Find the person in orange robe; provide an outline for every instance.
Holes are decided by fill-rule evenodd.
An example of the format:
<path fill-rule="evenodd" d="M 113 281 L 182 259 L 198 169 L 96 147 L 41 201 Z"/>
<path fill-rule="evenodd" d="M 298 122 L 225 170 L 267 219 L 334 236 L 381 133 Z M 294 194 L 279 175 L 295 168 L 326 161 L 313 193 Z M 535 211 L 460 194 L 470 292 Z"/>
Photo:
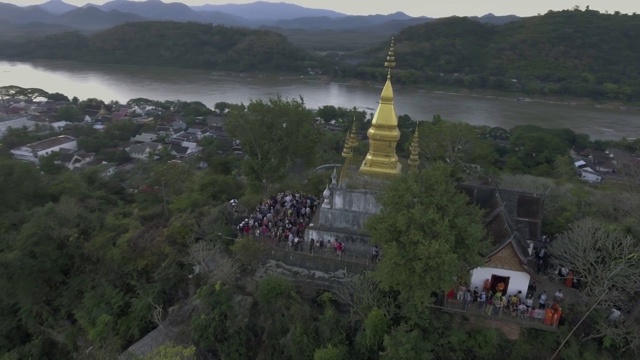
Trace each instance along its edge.
<path fill-rule="evenodd" d="M 554 311 L 549 308 L 547 308 L 545 312 L 544 324 L 547 325 L 551 325 L 552 323 Z"/>
<path fill-rule="evenodd" d="M 566 287 L 572 288 L 573 286 L 573 281 L 574 275 L 573 271 L 569 271 L 569 272 L 566 277 L 565 282 L 564 281 Z"/>
<path fill-rule="evenodd" d="M 553 323 L 551 324 L 555 327 L 558 327 L 558 325 L 560 318 L 562 315 L 562 308 L 559 308 L 554 314 L 553 319 Z"/>

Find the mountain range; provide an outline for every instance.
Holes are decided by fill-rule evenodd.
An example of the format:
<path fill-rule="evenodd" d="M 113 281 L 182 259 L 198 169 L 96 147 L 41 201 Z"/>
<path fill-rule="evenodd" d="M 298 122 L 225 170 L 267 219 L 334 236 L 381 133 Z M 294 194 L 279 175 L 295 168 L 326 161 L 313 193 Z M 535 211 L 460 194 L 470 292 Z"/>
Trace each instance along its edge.
<path fill-rule="evenodd" d="M 50 0 L 43 4 L 23 7 L 0 2 L 0 21 L 5 23 L 4 28 L 19 29 L 26 28 L 25 24 L 40 23 L 36 25 L 45 33 L 54 33 L 67 30 L 95 31 L 130 22 L 167 20 L 181 22 L 195 22 L 254 28 L 265 27 L 273 29 L 333 30 L 341 31 L 346 30 L 390 34 L 409 26 L 431 21 L 430 17 L 412 17 L 401 12 L 384 15 L 355 16 L 324 9 L 315 9 L 282 2 L 278 3 L 259 1 L 247 4 L 205 5 L 191 7 L 179 2 L 167 3 L 157 0 L 138 1 L 114 0 L 101 5 L 89 4 L 79 7 L 66 3 L 61 0 Z M 517 20 L 519 18 L 513 15 L 502 17 L 489 14 L 477 19 L 478 21 L 499 24 Z"/>

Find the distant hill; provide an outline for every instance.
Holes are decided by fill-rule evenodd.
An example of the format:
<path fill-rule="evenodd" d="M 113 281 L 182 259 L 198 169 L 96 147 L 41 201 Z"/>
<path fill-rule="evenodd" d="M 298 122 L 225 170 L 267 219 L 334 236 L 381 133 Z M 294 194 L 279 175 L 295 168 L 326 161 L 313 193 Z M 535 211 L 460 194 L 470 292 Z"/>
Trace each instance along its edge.
<path fill-rule="evenodd" d="M 257 19 L 264 20 L 287 20 L 304 17 L 321 17 L 336 18 L 348 16 L 345 14 L 330 10 L 308 8 L 293 4 L 281 2 L 277 3 L 261 1 L 245 4 L 235 4 L 213 5 L 209 4 L 200 6 L 192 6 L 191 8 L 197 11 L 218 11 L 244 18 L 253 20 Z"/>
<path fill-rule="evenodd" d="M 522 19 L 515 15 L 511 15 L 497 16 L 491 13 L 484 15 L 480 17 L 469 17 L 470 19 L 479 21 L 483 23 L 497 25 L 502 25 Z"/>
<path fill-rule="evenodd" d="M 107 11 L 115 10 L 133 14 L 146 18 L 156 20 L 189 21 L 200 21 L 201 18 L 199 14 L 186 5 L 181 3 L 165 3 L 158 0 L 137 1 L 113 0 L 98 7 L 101 9 Z"/>
<path fill-rule="evenodd" d="M 408 15 L 401 12 L 397 12 L 392 14 L 384 15 L 352 16 L 348 16 L 339 18 L 321 17 L 306 17 L 287 20 L 281 20 L 276 22 L 274 26 L 285 28 L 294 28 L 320 30 L 341 30 L 354 29 L 378 25 L 395 20 L 402 20 L 413 19 Z"/>
<path fill-rule="evenodd" d="M 16 24 L 23 24 L 33 22 L 41 22 L 45 23 L 50 21 L 53 16 L 52 14 L 36 6 L 20 7 L 12 4 L 4 3 L 0 3 L 0 22 L 7 21 Z"/>
<path fill-rule="evenodd" d="M 396 56 L 398 64 L 396 82 L 415 83 L 435 82 L 472 88 L 476 87 L 548 95 L 568 95 L 627 101 L 640 99 L 640 44 L 640 15 L 602 14 L 596 11 L 580 11 L 566 10 L 533 17 L 525 18 L 502 25 L 485 24 L 469 18 L 456 17 L 436 20 L 420 25 L 408 27 L 397 34 Z M 368 59 L 384 59 L 388 44 L 384 43 L 358 55 L 369 62 L 356 67 L 343 69 L 342 76 L 381 79 L 384 75 L 384 70 L 380 68 L 380 61 L 373 62 Z"/>
<path fill-rule="evenodd" d="M 106 12 L 92 6 L 79 8 L 58 16 L 55 20 L 56 23 L 75 29 L 92 30 L 97 30 L 104 29 L 130 22 L 148 21 L 146 19 L 140 16 L 115 10 L 113 10 Z"/>
<path fill-rule="evenodd" d="M 22 40 L 23 41 L 35 37 L 39 37 L 72 31 L 74 29 L 61 25 L 35 22 L 24 24 L 14 24 L 8 21 L 0 21 L 0 40 L 4 39 L 18 41 Z"/>
<path fill-rule="evenodd" d="M 135 22 L 126 24 L 88 36 L 77 33 L 68 33 L 49 36 L 19 43 L 0 43 L 0 57 L 16 59 L 44 58 L 106 63 L 193 68 L 235 71 L 301 71 L 309 67 L 318 66 L 318 61 L 308 53 L 288 42 L 284 36 L 270 31 L 233 28 L 193 23 L 165 22 Z"/>
<path fill-rule="evenodd" d="M 39 8 L 48 12 L 56 15 L 61 14 L 77 9 L 79 7 L 64 2 L 61 0 L 50 0 L 42 4 L 38 5 Z"/>

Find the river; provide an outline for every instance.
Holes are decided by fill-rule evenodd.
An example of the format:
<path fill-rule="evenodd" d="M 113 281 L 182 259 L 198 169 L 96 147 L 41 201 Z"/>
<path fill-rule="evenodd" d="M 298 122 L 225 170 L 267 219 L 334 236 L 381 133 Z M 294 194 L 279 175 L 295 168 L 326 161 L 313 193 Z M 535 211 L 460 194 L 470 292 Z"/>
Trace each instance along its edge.
<path fill-rule="evenodd" d="M 200 70 L 93 64 L 53 61 L 15 62 L 0 60 L 0 86 L 9 85 L 41 88 L 49 92 L 59 92 L 71 97 L 76 96 L 81 99 L 94 98 L 124 102 L 132 98 L 141 97 L 157 100 L 177 100 L 200 101 L 211 107 L 217 102 L 246 103 L 251 99 L 265 99 L 279 94 L 287 98 L 302 96 L 308 106 L 314 108 L 324 105 L 332 105 L 350 108 L 357 107 L 372 112 L 376 108 L 382 86 L 348 84 L 274 75 L 223 73 Z M 640 110 L 635 107 L 605 107 L 592 105 L 522 101 L 495 97 L 453 94 L 421 90 L 417 88 L 394 86 L 397 115 L 406 114 L 417 120 L 431 119 L 434 114 L 440 114 L 445 119 L 462 121 L 477 125 L 499 126 L 507 129 L 517 125 L 534 124 L 544 127 L 566 127 L 598 139 L 636 138 L 640 136 Z"/>

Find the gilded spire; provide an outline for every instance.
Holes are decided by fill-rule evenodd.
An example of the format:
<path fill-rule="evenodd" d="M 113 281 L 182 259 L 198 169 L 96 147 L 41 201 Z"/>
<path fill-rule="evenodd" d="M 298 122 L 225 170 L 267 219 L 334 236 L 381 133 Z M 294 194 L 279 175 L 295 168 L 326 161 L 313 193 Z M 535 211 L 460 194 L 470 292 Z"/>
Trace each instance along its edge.
<path fill-rule="evenodd" d="M 413 171 L 417 170 L 417 168 L 420 162 L 419 155 L 419 135 L 418 126 L 416 126 L 416 128 L 411 145 L 410 146 L 410 158 L 409 156 L 408 164 L 410 168 L 411 169 L 408 170 Z"/>
<path fill-rule="evenodd" d="M 101 108 L 101 109 L 97 115 L 98 116 L 109 115 L 109 113 L 106 109 L 104 103 Z"/>
<path fill-rule="evenodd" d="M 354 119 L 351 131 L 350 132 L 350 146 L 353 154 L 354 150 L 358 143 L 357 135 L 356 122 L 355 117 Z"/>
<path fill-rule="evenodd" d="M 351 133 L 352 132 L 348 131 L 346 136 L 342 153 L 342 157 L 343 157 L 347 158 L 352 156 L 351 143 Z"/>
<path fill-rule="evenodd" d="M 379 105 L 373 118 L 371 126 L 367 133 L 369 140 L 369 151 L 360 168 L 360 173 L 371 175 L 398 175 L 401 171 L 401 165 L 396 154 L 396 146 L 400 136 L 400 132 L 398 129 L 398 121 L 394 107 L 394 97 L 391 82 L 391 71 L 395 66 L 395 50 L 394 41 L 392 37 L 390 48 L 385 63 L 388 74 L 387 79 L 381 94 Z"/>

